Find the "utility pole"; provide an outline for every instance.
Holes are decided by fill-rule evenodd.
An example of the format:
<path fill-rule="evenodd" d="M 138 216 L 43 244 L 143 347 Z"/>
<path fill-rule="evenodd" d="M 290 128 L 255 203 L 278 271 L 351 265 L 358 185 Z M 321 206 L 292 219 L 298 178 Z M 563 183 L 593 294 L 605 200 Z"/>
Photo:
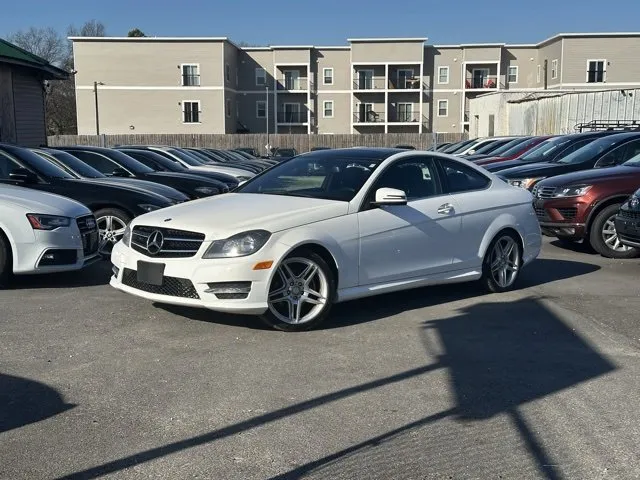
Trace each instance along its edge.
<path fill-rule="evenodd" d="M 96 135 L 100 135 L 99 118 L 98 92 L 98 85 L 104 85 L 104 83 L 100 82 L 94 81 L 94 87 L 93 85 L 95 104 L 95 115 L 96 131 Z"/>

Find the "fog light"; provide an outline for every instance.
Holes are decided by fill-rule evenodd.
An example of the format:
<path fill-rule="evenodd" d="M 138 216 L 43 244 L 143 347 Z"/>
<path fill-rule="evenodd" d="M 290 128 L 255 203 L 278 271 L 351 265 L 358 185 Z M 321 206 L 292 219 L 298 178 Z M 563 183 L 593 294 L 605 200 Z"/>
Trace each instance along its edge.
<path fill-rule="evenodd" d="M 247 297 L 251 290 L 251 282 L 218 282 L 207 284 L 209 288 L 204 292 L 209 293 L 213 293 L 218 299 L 243 299 Z"/>
<path fill-rule="evenodd" d="M 50 249 L 45 252 L 41 258 L 38 265 L 41 266 L 48 266 L 71 265 L 77 263 L 77 251 L 73 249 Z"/>

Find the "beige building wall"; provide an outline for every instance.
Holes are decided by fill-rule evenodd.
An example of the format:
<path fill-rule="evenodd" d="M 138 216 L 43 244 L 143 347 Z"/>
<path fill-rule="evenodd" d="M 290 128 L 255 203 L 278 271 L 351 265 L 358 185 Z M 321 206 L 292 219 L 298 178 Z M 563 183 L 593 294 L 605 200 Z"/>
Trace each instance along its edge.
<path fill-rule="evenodd" d="M 363 41 L 355 39 L 351 40 L 352 58 L 352 62 L 357 63 L 370 62 L 375 63 L 398 62 L 422 62 L 422 57 L 425 39 L 401 41 L 387 41 L 381 40 Z"/>
<path fill-rule="evenodd" d="M 439 133 L 446 132 L 458 132 L 462 131 L 461 118 L 462 99 L 464 98 L 461 92 L 433 92 L 433 103 L 426 108 L 424 112 L 428 111 L 431 122 L 431 130 Z M 439 100 L 446 100 L 448 104 L 447 116 L 440 116 L 438 110 Z"/>
<path fill-rule="evenodd" d="M 318 126 L 317 133 L 322 134 L 346 134 L 351 133 L 351 93 L 322 92 L 317 95 Z M 333 118 L 328 118 L 324 116 L 324 101 L 333 101 Z"/>
<path fill-rule="evenodd" d="M 562 38 L 548 43 L 539 49 L 538 59 L 538 63 L 541 67 L 541 74 L 540 83 L 536 85 L 539 87 L 544 87 L 544 78 L 545 74 L 544 63 L 547 59 L 547 83 L 549 87 L 554 87 L 559 86 L 562 81 L 562 73 L 561 75 L 563 61 L 562 56 Z M 553 71 L 552 73 L 554 59 L 558 61 L 557 77 L 553 79 Z"/>
<path fill-rule="evenodd" d="M 528 47 L 507 47 L 503 49 L 501 69 L 501 83 L 505 85 L 507 89 L 531 89 L 537 87 L 536 77 L 537 73 L 538 56 L 538 52 L 536 48 Z M 518 67 L 517 83 L 513 83 L 508 81 L 509 66 L 514 66 Z"/>
<path fill-rule="evenodd" d="M 564 57 L 563 84 L 579 84 L 586 83 L 587 79 L 588 60 L 606 60 L 606 67 L 605 84 L 590 84 L 589 87 L 606 87 L 606 84 L 626 83 L 632 83 L 636 86 L 640 78 L 640 63 L 638 59 L 640 55 L 640 39 L 636 38 L 568 38 L 564 39 Z"/>
<path fill-rule="evenodd" d="M 351 90 L 352 86 L 351 79 L 351 51 L 347 48 L 342 49 L 317 49 L 312 60 L 312 65 L 316 64 L 315 71 L 317 75 L 316 84 L 318 92 L 331 91 L 337 90 L 342 91 Z M 333 84 L 328 85 L 323 82 L 324 68 L 329 68 L 333 69 Z"/>

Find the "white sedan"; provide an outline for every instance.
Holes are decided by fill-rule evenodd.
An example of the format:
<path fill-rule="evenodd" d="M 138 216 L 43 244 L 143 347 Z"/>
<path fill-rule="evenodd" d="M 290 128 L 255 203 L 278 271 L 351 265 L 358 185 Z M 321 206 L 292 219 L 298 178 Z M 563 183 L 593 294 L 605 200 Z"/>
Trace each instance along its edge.
<path fill-rule="evenodd" d="M 541 247 L 541 235 L 529 192 L 509 185 L 471 163 L 452 156 L 429 152 L 358 148 L 310 152 L 286 161 L 249 180 L 233 193 L 187 203 L 136 217 L 111 254 L 115 272 L 110 285 L 127 293 L 162 303 L 202 307 L 217 311 L 259 315 L 272 327 L 289 331 L 309 329 L 325 321 L 333 303 L 434 284 L 481 280 L 492 293 L 512 289 L 523 266 L 537 258 Z"/>
<path fill-rule="evenodd" d="M 0 184 L 0 283 L 6 283 L 10 274 L 34 274 L 77 270 L 99 259 L 98 249 L 99 243 L 99 236 L 95 218 L 88 208 L 77 202 L 64 197 L 21 187 Z"/>

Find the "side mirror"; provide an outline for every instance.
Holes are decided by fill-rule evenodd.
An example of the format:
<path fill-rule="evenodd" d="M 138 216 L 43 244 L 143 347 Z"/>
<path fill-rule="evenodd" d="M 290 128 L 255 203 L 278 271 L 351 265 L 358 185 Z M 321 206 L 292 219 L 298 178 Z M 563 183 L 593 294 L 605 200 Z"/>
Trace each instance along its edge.
<path fill-rule="evenodd" d="M 9 179 L 19 183 L 26 184 L 33 184 L 38 182 L 38 178 L 36 174 L 30 171 L 25 168 L 15 168 L 9 175 Z"/>
<path fill-rule="evenodd" d="M 381 188 L 376 191 L 374 204 L 375 206 L 396 205 L 407 205 L 407 197 L 405 192 L 401 190 L 397 189 L 389 188 Z"/>
<path fill-rule="evenodd" d="M 124 169 L 120 167 L 116 167 L 113 171 L 111 175 L 111 176 L 118 177 L 130 177 L 130 174 Z"/>

